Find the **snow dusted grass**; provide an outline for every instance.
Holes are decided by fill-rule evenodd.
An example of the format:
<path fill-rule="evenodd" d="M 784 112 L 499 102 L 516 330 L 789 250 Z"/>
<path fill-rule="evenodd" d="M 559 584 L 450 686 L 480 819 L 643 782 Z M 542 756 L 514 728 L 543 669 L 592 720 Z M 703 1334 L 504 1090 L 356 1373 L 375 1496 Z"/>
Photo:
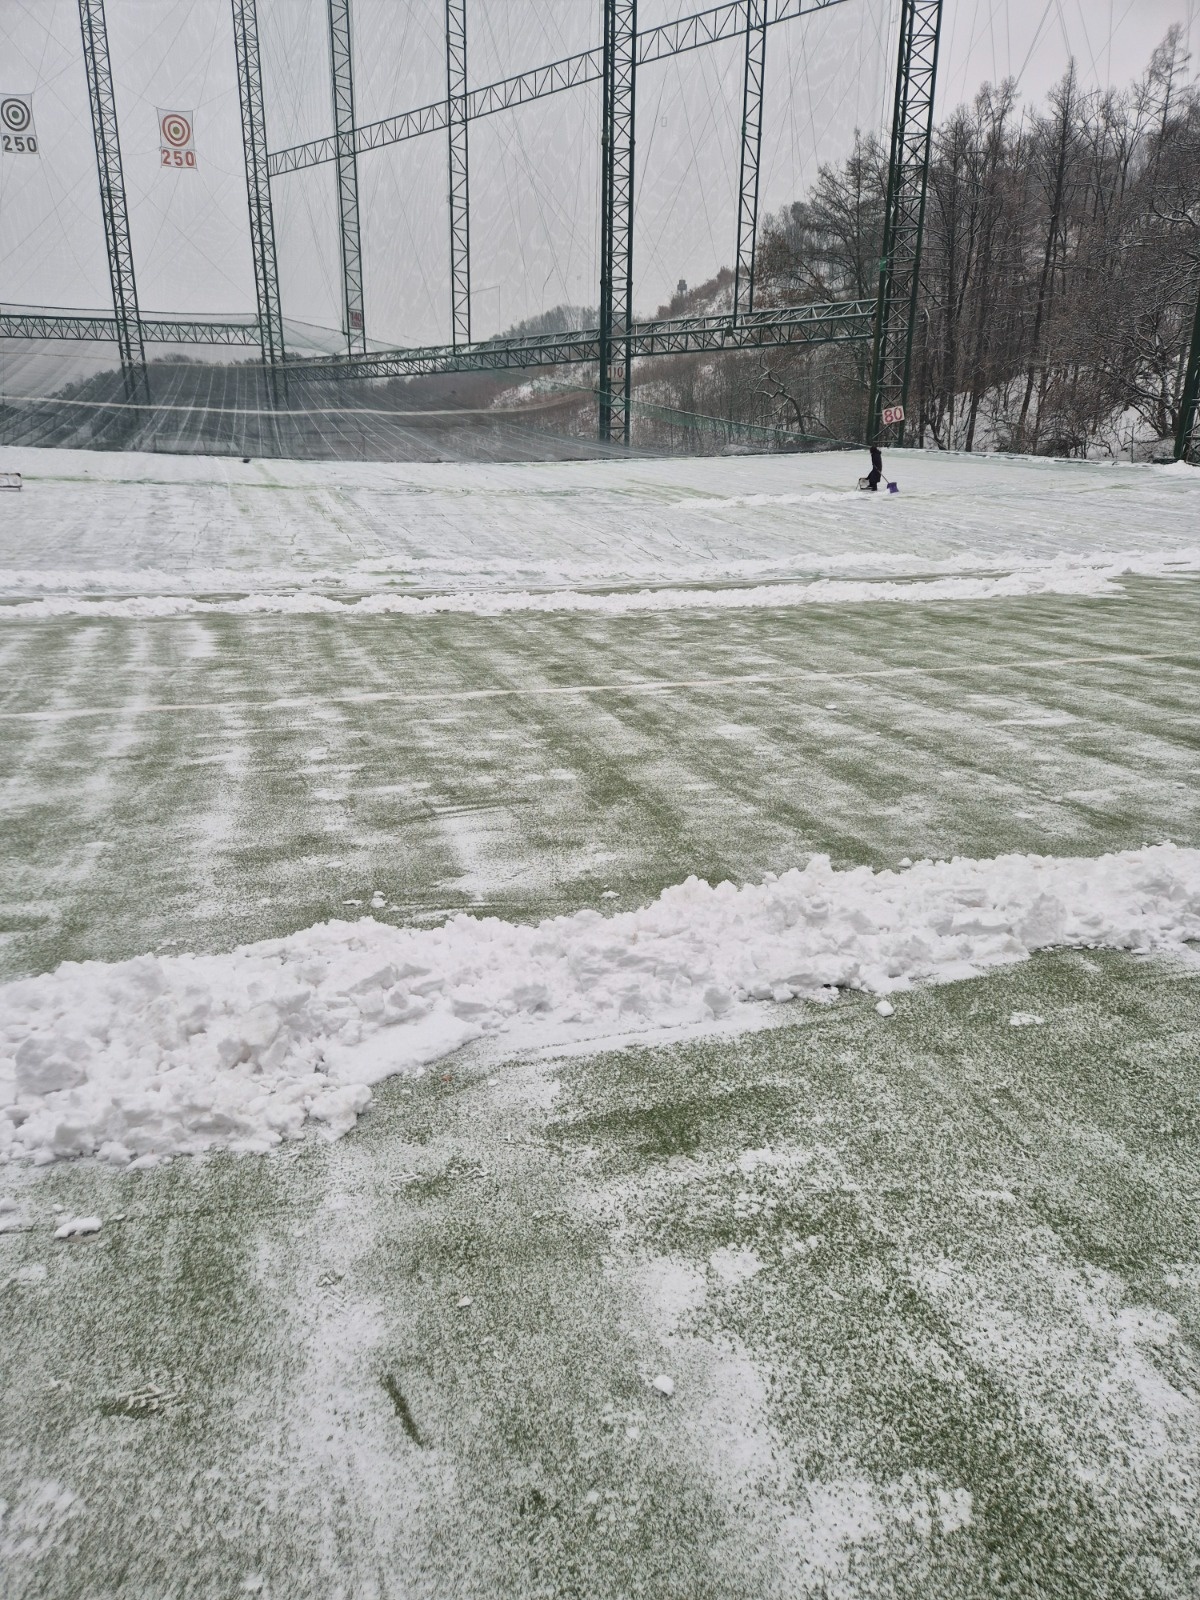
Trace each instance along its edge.
<path fill-rule="evenodd" d="M 992 977 L 903 997 L 887 1022 L 856 1000 L 740 1037 L 495 1066 L 476 1045 L 444 1076 L 381 1085 L 376 1110 L 351 1138 L 259 1159 L 220 1158 L 127 1175 L 62 1163 L 18 1187 L 23 1232 L 9 1236 L 0 1328 L 16 1362 L 4 1421 L 10 1519 L 38 1524 L 40 1544 L 9 1568 L 51 1596 L 76 1594 L 80 1571 L 109 1586 L 132 1571 L 161 1588 L 185 1572 L 196 1593 L 232 1591 L 261 1576 L 267 1593 L 549 1594 L 789 1596 L 824 1583 L 830 1595 L 990 1596 L 998 1592 L 1187 1594 L 1200 1552 L 1192 1510 L 1200 1429 L 1191 1365 L 1200 1321 L 1195 1210 L 1179 1202 L 1194 1179 L 1195 978 L 1123 956 L 1049 956 Z M 55 1244 L 53 1204 L 106 1218 L 100 1235 Z M 1044 1025 L 1013 1030 L 1008 1017 L 1038 1008 Z"/>
<path fill-rule="evenodd" d="M 825 850 L 837 864 L 894 865 L 901 857 L 992 856 L 1009 851 L 1093 855 L 1197 834 L 1192 687 L 1200 585 L 1135 579 L 1120 600 L 1038 600 L 942 605 L 635 617 L 364 619 L 349 627 L 326 618 L 210 618 L 147 622 L 58 620 L 0 630 L 4 693 L 6 900 L 0 973 L 43 971 L 65 959 L 112 959 L 172 948 L 214 951 L 366 912 L 379 889 L 386 918 L 406 922 L 470 908 L 524 921 L 584 907 L 634 909 L 690 874 L 745 883 Z"/>
<path fill-rule="evenodd" d="M 1049 953 L 980 978 L 897 995 L 886 1019 L 863 994 L 823 1006 L 762 1004 L 754 1030 L 545 1048 L 513 1061 L 481 1039 L 419 1080 L 388 1079 L 349 1136 L 129 1173 L 86 1161 L 4 1169 L 0 1218 L 0 1348 L 8 1352 L 0 1443 L 0 1561 L 14 1595 L 163 1594 L 773 1597 L 1183 1596 L 1199 1581 L 1197 969 L 1190 959 L 1093 952 Z M 1011 851 L 1090 857 L 1168 840 L 1198 846 L 1195 703 L 1200 582 L 1135 575 L 1110 595 L 617 615 L 61 617 L 1 627 L 5 977 L 51 971 L 63 960 L 222 950 L 360 914 L 424 929 L 465 908 L 525 923 L 582 909 L 634 911 L 689 875 L 757 882 L 825 850 L 838 868 Z M 406 572 L 396 590 L 927 576 L 1014 571 L 1019 561 L 1184 549 L 1197 541 L 1191 482 L 1141 469 L 908 461 L 891 509 L 835 498 L 846 462 L 738 462 L 470 470 L 404 469 L 406 490 L 379 468 L 280 468 L 152 460 L 137 491 L 127 462 L 66 460 L 51 502 L 23 491 L 13 569 L 156 571 L 143 593 L 249 593 L 211 570 L 347 573 L 361 559 Z M 287 580 L 323 593 L 379 591 L 378 569 L 343 585 Z M 6 594 L 82 595 L 74 577 Z M 65 1224 L 96 1217 L 100 1230 L 56 1239 Z"/>

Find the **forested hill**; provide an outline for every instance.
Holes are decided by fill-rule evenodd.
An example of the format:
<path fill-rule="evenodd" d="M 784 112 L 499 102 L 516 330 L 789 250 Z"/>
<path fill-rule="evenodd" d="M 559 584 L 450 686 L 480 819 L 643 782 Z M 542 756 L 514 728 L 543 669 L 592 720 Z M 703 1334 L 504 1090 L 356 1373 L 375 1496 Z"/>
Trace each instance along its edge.
<path fill-rule="evenodd" d="M 936 132 L 926 220 L 922 310 L 916 334 L 912 412 L 927 443 L 965 448 L 997 447 L 1060 454 L 1084 454 L 1118 414 L 1129 414 L 1143 436 L 1174 434 L 1200 270 L 1200 89 L 1192 78 L 1178 27 L 1171 28 L 1140 79 L 1126 90 L 1082 91 L 1073 65 L 1040 108 L 1020 108 L 1013 83 L 991 86 L 941 120 Z M 772 300 L 822 299 L 875 293 L 888 155 L 874 139 L 863 139 L 841 167 L 824 167 L 810 196 L 778 212 L 763 232 L 760 287 Z M 859 367 L 844 360 L 830 364 L 809 403 L 839 431 L 848 429 L 858 402 Z"/>

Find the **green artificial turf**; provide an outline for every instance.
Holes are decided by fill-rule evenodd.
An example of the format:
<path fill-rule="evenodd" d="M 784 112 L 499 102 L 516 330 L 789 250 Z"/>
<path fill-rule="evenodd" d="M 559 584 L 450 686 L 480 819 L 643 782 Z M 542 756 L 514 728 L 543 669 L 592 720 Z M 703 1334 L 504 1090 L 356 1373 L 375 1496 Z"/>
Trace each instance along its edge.
<path fill-rule="evenodd" d="M 902 996 L 886 1020 L 862 997 L 760 1010 L 751 1031 L 503 1061 L 499 1044 L 472 1046 L 416 1082 L 388 1081 L 347 1138 L 121 1174 L 84 1162 L 0 1174 L 17 1207 L 0 1239 L 0 1594 L 6 1596 L 614 1597 L 1069 1597 L 1176 1600 L 1200 1591 L 1199 966 L 1102 952 L 1053 952 L 983 978 Z M 1018 851 L 1092 855 L 1165 839 L 1198 843 L 1195 695 L 1200 584 L 1126 579 L 1126 596 L 613 617 L 255 618 L 21 623 L 3 629 L 4 976 L 164 949 L 214 950 L 344 915 L 417 922 L 460 908 L 517 919 L 638 905 L 689 873 L 745 881 L 826 850 L 839 865 Z M 51 1225 L 64 1213 L 101 1215 L 99 1235 L 57 1243 Z"/>

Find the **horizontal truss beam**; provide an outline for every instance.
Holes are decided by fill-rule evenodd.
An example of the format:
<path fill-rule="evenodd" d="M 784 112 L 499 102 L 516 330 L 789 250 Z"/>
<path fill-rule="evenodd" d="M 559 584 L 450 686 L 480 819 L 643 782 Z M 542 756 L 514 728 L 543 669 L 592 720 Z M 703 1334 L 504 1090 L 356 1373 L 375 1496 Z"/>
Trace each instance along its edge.
<path fill-rule="evenodd" d="M 472 90 L 464 98 L 464 121 L 486 116 L 603 78 L 603 49 L 599 47 Z M 637 33 L 636 65 L 641 66 L 746 34 L 748 0 L 731 0 L 727 4 Z M 449 127 L 450 101 L 441 100 L 356 129 L 355 148 L 357 155 Z M 334 161 L 338 153 L 337 137 L 332 135 L 269 154 L 268 170 L 271 177 Z M 846 0 L 770 0 L 768 26 L 843 4 Z"/>
<path fill-rule="evenodd" d="M 629 331 L 631 357 L 868 340 L 872 338 L 876 305 L 874 299 L 776 308 L 751 313 L 736 320 L 730 315 L 687 317 L 631 323 Z M 457 371 L 497 370 L 596 362 L 600 357 L 601 329 L 592 328 L 504 339 L 493 339 L 467 346 L 443 345 L 377 352 L 365 357 L 316 357 L 289 362 L 289 370 L 298 375 L 367 378 L 405 377 Z"/>
<path fill-rule="evenodd" d="M 729 315 L 663 319 L 631 324 L 632 353 L 634 357 L 797 344 L 870 340 L 877 303 L 872 299 L 774 308 L 741 315 L 736 321 Z M 597 361 L 602 333 L 595 328 L 483 341 L 457 348 L 452 345 L 392 349 L 361 356 L 289 358 L 287 368 L 298 375 L 326 374 L 356 377 L 406 376 L 440 372 L 520 368 Z M 110 314 L 0 313 L 0 338 L 116 341 L 116 319 Z M 154 343 L 241 346 L 257 346 L 260 336 L 257 322 L 216 322 L 142 318 L 143 339 Z"/>
<path fill-rule="evenodd" d="M 119 332 L 117 320 L 112 314 L 0 313 L 0 338 L 117 341 Z M 139 321 L 144 342 L 217 345 L 258 345 L 260 340 L 258 322 L 217 322 L 148 318 L 142 317 Z"/>

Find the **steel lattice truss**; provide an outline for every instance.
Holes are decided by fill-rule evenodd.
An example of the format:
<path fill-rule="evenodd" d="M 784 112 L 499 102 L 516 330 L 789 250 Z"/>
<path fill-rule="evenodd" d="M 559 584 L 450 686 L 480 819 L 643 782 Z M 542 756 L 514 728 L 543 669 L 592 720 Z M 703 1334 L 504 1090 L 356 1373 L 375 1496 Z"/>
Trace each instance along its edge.
<path fill-rule="evenodd" d="M 604 54 L 601 46 L 472 90 L 465 97 L 465 118 L 472 120 L 604 78 Z M 730 0 L 726 4 L 636 34 L 636 65 L 661 60 L 744 34 L 747 24 L 747 0 Z M 450 118 L 449 100 L 436 102 L 357 128 L 356 149 L 359 154 L 447 128 Z M 336 140 L 332 135 L 271 153 L 269 170 L 272 177 L 335 160 Z M 846 0 L 761 0 L 771 25 L 843 4 Z"/>
<path fill-rule="evenodd" d="M 118 320 L 111 314 L 70 314 L 0 310 L 0 338 L 119 341 Z M 212 321 L 199 319 L 139 318 L 140 335 L 144 342 L 241 346 L 252 346 L 261 344 L 258 321 Z"/>
<path fill-rule="evenodd" d="M 452 341 L 456 345 L 471 343 L 468 145 L 466 0 L 446 0 L 447 110 L 449 177 L 451 312 Z"/>
<path fill-rule="evenodd" d="M 628 346 L 631 357 L 868 340 L 876 314 L 874 299 L 766 309 L 735 320 L 731 315 L 683 317 L 631 323 L 628 332 Z M 318 357 L 289 363 L 295 371 L 306 376 L 321 374 L 367 378 L 415 376 L 456 371 L 525 368 L 599 362 L 603 335 L 599 327 L 478 342 L 470 347 L 443 345 L 383 351 L 362 357 Z"/>
<path fill-rule="evenodd" d="M 329 17 L 340 236 L 343 273 L 343 318 L 348 350 L 366 350 L 363 276 L 360 231 L 357 162 L 354 137 L 355 126 L 350 11 L 351 0 L 329 0 Z"/>
<path fill-rule="evenodd" d="M 232 0 L 233 21 L 248 198 L 251 242 L 255 274 L 259 334 L 264 364 L 274 367 L 285 359 L 278 272 L 269 181 L 262 79 L 255 0 Z"/>
<path fill-rule="evenodd" d="M 1175 446 L 1176 459 L 1187 459 L 1194 445 L 1200 414 L 1200 281 L 1197 287 L 1197 303 L 1183 389 Z"/>
<path fill-rule="evenodd" d="M 114 311 L 110 326 L 114 329 L 129 399 L 134 402 L 147 398 L 143 336 L 139 313 L 103 0 L 79 0 L 79 11 Z"/>
<path fill-rule="evenodd" d="M 758 205 L 767 19 L 767 0 L 747 0 L 744 68 L 738 224 L 733 303 L 735 316 L 753 310 Z"/>
<path fill-rule="evenodd" d="M 633 255 L 636 39 L 636 0 L 604 0 L 604 82 L 602 140 L 601 257 L 599 354 L 600 438 L 606 442 L 615 436 L 628 445 L 630 438 L 631 346 Z"/>
<path fill-rule="evenodd" d="M 639 356 L 868 340 L 875 317 L 875 299 L 765 309 L 736 319 L 731 316 L 679 317 L 630 324 L 630 354 Z M 289 360 L 289 368 L 307 376 L 322 372 L 354 377 L 380 377 L 594 362 L 599 360 L 601 333 L 599 327 L 484 341 L 467 346 L 443 345 L 394 350 L 344 357 L 314 357 Z M 115 318 L 107 314 L 69 316 L 58 313 L 0 311 L 0 338 L 95 340 L 113 340 L 116 336 Z M 142 333 L 147 343 L 253 346 L 261 343 L 258 323 L 143 318 Z"/>
<path fill-rule="evenodd" d="M 906 423 L 884 425 L 881 414 L 888 407 L 904 408 L 908 396 L 918 296 L 942 0 L 901 0 L 899 57 L 872 370 L 872 384 L 868 415 L 868 438 L 902 445 Z"/>

